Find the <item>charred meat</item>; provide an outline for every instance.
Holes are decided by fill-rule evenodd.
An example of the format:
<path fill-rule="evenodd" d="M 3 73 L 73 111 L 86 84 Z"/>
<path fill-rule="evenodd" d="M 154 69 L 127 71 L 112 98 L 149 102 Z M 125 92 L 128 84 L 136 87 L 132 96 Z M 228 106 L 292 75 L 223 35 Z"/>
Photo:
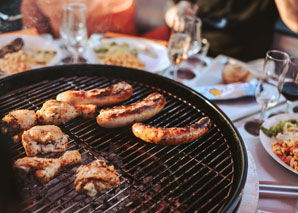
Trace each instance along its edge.
<path fill-rule="evenodd" d="M 115 170 L 113 165 L 111 166 L 107 166 L 105 161 L 103 160 L 96 160 L 91 163 L 91 165 L 82 165 L 77 169 L 75 182 L 76 188 L 75 186 L 76 191 L 81 193 L 85 193 L 91 197 L 105 192 L 113 188 L 117 187 L 120 183 L 119 175 Z"/>

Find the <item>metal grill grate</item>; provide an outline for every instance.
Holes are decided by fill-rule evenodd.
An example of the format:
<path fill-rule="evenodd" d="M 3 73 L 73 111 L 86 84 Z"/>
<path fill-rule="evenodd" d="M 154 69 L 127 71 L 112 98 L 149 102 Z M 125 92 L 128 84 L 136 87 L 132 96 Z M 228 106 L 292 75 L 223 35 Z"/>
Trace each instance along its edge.
<path fill-rule="evenodd" d="M 224 135 L 216 124 L 203 136 L 194 142 L 189 144 L 176 146 L 162 146 L 145 143 L 133 136 L 130 128 L 104 129 L 98 126 L 95 119 L 88 119 L 78 118 L 60 126 L 64 132 L 70 136 L 69 150 L 78 149 L 82 155 L 83 160 L 82 164 L 87 164 L 96 159 L 105 159 L 108 164 L 113 164 L 120 175 L 121 183 L 118 187 L 94 198 L 76 193 L 74 189 L 75 170 L 76 166 L 67 169 L 45 185 L 28 185 L 23 190 L 25 209 L 31 212 L 84 212 L 88 211 L 111 212 L 167 212 L 171 211 L 192 212 L 217 212 L 223 209 L 231 196 L 234 181 L 235 167 L 231 149 Z M 63 77 L 53 80 L 46 80 L 10 92 L 0 97 L 0 113 L 1 117 L 13 109 L 39 109 L 46 100 L 55 98 L 58 93 L 70 89 L 82 89 L 86 90 L 100 87 L 105 87 L 118 81 L 107 77 L 89 76 L 81 76 Z M 194 122 L 203 117 L 204 113 L 190 103 L 168 92 L 152 86 L 132 81 L 127 81 L 135 88 L 132 98 L 120 104 L 126 104 L 138 101 L 152 92 L 157 91 L 163 94 L 167 100 L 165 108 L 156 116 L 145 122 L 155 126 L 183 126 Z M 21 145 L 11 143 L 11 152 L 15 159 L 26 156 Z"/>

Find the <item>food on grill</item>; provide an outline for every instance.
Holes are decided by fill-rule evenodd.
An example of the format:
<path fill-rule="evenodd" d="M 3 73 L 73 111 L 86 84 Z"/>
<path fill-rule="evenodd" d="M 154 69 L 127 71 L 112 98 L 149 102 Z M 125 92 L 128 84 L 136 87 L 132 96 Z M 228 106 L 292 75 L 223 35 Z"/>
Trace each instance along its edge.
<path fill-rule="evenodd" d="M 60 172 L 65 167 L 81 163 L 81 157 L 80 153 L 76 150 L 72 150 L 74 151 L 68 151 L 63 154 L 60 158 L 48 158 L 30 157 L 26 157 L 19 159 L 14 162 L 14 168 L 17 172 L 17 173 L 21 178 L 25 180 L 28 179 L 28 175 L 34 175 L 40 182 L 44 184 L 48 182 Z"/>
<path fill-rule="evenodd" d="M 64 134 L 58 126 L 52 125 L 47 125 L 41 126 L 37 125 L 25 131 L 24 132 L 22 136 L 22 143 L 24 147 L 26 154 L 30 157 L 35 156 L 40 153 L 43 154 L 53 152 L 62 152 L 66 151 L 67 148 L 68 136 Z"/>
<path fill-rule="evenodd" d="M 111 65 L 115 65 L 134 68 L 139 69 L 143 69 L 144 67 L 144 63 L 139 60 L 138 55 L 138 50 L 135 48 L 131 49 L 128 43 L 117 44 L 116 42 L 112 42 L 110 43 L 105 43 L 99 47 L 95 49 L 94 50 L 99 60 L 100 59 L 105 64 Z"/>
<path fill-rule="evenodd" d="M 152 143 L 164 145 L 175 145 L 189 143 L 195 140 L 207 132 L 210 128 L 212 124 L 211 120 L 207 117 L 203 117 L 198 121 L 186 127 L 175 127 L 169 128 L 155 127 L 147 125 L 140 123 L 136 123 L 132 125 L 132 130 L 135 136 L 147 142 Z"/>
<path fill-rule="evenodd" d="M 152 93 L 142 100 L 138 102 L 127 105 L 117 106 L 110 108 L 100 110 L 100 114 L 97 117 L 97 122 L 101 127 L 108 128 L 113 128 L 125 126 L 131 124 L 135 122 L 139 122 L 144 121 L 152 117 L 161 111 L 166 104 L 166 100 L 164 96 L 156 92 Z"/>
<path fill-rule="evenodd" d="M 24 42 L 22 38 L 17 38 L 13 40 L 8 44 L 4 46 L 0 49 L 0 58 L 5 56 L 6 54 L 16 52 L 20 50 L 21 50 L 24 45 Z"/>
<path fill-rule="evenodd" d="M 120 183 L 119 175 L 115 170 L 113 165 L 111 166 L 107 166 L 105 161 L 103 160 L 95 160 L 89 165 L 82 165 L 77 169 L 76 174 L 76 178 L 74 182 L 76 186 L 75 188 L 77 192 L 84 193 L 85 193 L 91 197 L 105 192 L 113 188 L 117 187 Z"/>
<path fill-rule="evenodd" d="M 245 82 L 249 81 L 252 75 L 251 74 L 248 70 L 240 65 L 236 64 L 227 63 L 224 68 L 222 72 L 222 78 L 225 83 L 232 83 L 241 82 Z"/>
<path fill-rule="evenodd" d="M 25 109 L 21 109 L 19 110 L 14 110 L 10 112 L 2 118 L 1 123 L 1 129 L 3 133 L 4 134 L 12 136 L 20 133 L 36 125 L 37 123 L 37 117 L 34 111 Z"/>
<path fill-rule="evenodd" d="M 64 123 L 81 115 L 81 116 L 89 118 L 91 117 L 95 117 L 97 112 L 97 108 L 96 105 L 89 104 L 87 105 L 80 105 L 74 106 L 65 102 L 60 101 L 56 100 L 47 100 L 43 105 L 41 109 L 36 112 L 39 124 L 59 124 Z"/>
<path fill-rule="evenodd" d="M 131 85 L 123 81 L 118 83 L 117 83 L 105 88 L 88 90 L 89 91 L 79 90 L 69 90 L 58 94 L 56 99 L 60 101 L 67 102 L 67 103 L 75 105 L 80 104 L 94 104 L 98 106 L 102 106 L 115 104 L 120 102 L 126 100 L 131 97 L 133 93 L 133 89 Z"/>

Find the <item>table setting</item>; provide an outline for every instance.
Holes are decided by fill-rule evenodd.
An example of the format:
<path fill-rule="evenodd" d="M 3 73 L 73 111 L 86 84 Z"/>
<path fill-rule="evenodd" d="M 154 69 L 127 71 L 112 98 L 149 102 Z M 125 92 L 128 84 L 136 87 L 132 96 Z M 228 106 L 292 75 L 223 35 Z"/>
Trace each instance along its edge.
<path fill-rule="evenodd" d="M 186 124 L 192 120 L 191 115 L 200 103 L 204 106 L 197 116 L 208 115 L 208 110 L 216 112 L 212 120 L 217 123 L 220 134 L 224 134 L 223 142 L 230 142 L 229 146 L 233 147 L 242 158 L 232 152 L 231 162 L 239 160 L 239 167 L 244 166 L 243 172 L 234 179 L 239 179 L 239 185 L 230 189 L 237 194 L 226 202 L 228 207 L 224 205 L 216 210 L 224 209 L 231 212 L 297 212 L 298 192 L 298 156 L 296 162 L 296 151 L 292 150 L 285 152 L 279 147 L 277 151 L 273 151 L 272 144 L 276 142 L 275 135 L 270 138 L 262 128 L 268 129 L 282 121 L 296 120 L 287 124 L 293 134 L 284 140 L 294 139 L 293 149 L 298 147 L 297 125 L 298 121 L 297 105 L 298 83 L 298 60 L 281 51 L 269 50 L 264 58 L 254 62 L 245 62 L 223 55 L 212 58 L 207 56 L 209 43 L 201 37 L 201 24 L 199 19 L 185 17 L 175 20 L 173 29 L 169 41 L 157 40 L 111 32 L 91 35 L 88 39 L 83 12 L 87 9 L 79 3 L 63 7 L 62 23 L 60 29 L 61 38 L 57 39 L 48 34 L 37 34 L 35 30 L 29 29 L 12 33 L 0 34 L 0 50 L 10 49 L 0 60 L 0 84 L 10 85 L 20 79 L 24 80 L 24 90 L 28 98 L 31 93 L 38 96 L 31 91 L 26 93 L 32 87 L 43 86 L 38 84 L 38 78 L 43 83 L 53 81 L 53 85 L 57 85 L 57 91 L 76 88 L 93 89 L 97 86 L 109 86 L 108 80 L 114 82 L 118 79 L 124 79 L 134 84 L 138 96 L 134 99 L 138 99 L 152 90 L 165 93 L 171 105 L 167 117 L 177 106 L 177 112 L 186 122 L 182 121 L 178 118 L 173 119 L 173 124 Z M 74 134 L 73 141 L 77 135 L 84 145 L 93 136 L 87 137 L 94 128 L 85 134 L 79 132 Z M 23 44 L 15 50 L 11 50 L 11 46 L 16 39 L 21 39 Z M 186 146 L 180 150 L 168 149 L 163 147 L 168 153 L 175 152 L 182 153 L 190 148 Z M 45 90 L 54 91 L 49 84 L 42 93 L 47 97 L 54 97 L 54 92 L 48 94 Z M 15 92 L 11 86 L 7 90 L 7 94 L 19 94 L 20 87 Z M 223 167 L 223 182 L 230 178 Z M 183 209 L 178 201 L 168 201 L 175 204 L 178 209 Z M 13 56 L 9 59 L 8 54 L 13 54 L 20 51 L 22 55 Z M 145 182 L 137 191 L 141 192 L 147 186 Z M 245 74 L 234 79 L 234 72 Z M 181 100 L 184 91 L 187 95 L 188 100 Z M 35 86 L 27 84 L 31 76 Z M 71 133 L 73 123 L 65 127 Z M 6 95 L 4 91 L 0 97 L 5 102 Z M 27 57 L 27 61 L 16 61 L 22 57 Z M 101 65 L 100 72 L 96 72 L 96 65 Z M 286 160 L 280 156 L 285 154 L 291 159 Z M 134 149 L 134 145 L 129 144 L 126 149 Z M 38 103 L 31 107 L 36 109 L 42 103 Z M 163 123 L 159 118 L 151 122 Z M 283 133 L 287 127 L 283 127 L 278 133 Z M 8 110 L 3 107 L 1 116 Z M 183 103 L 188 106 L 187 110 L 182 108 Z M 89 121 L 84 121 L 86 126 L 91 125 Z M 62 74 L 65 65 L 67 74 Z M 164 184 L 173 184 L 174 179 Z M 175 157 L 170 155 L 170 159 L 164 161 L 170 161 Z M 231 125 L 226 130 L 224 125 Z M 191 205 L 184 208 L 193 209 Z M 50 75 L 51 71 L 57 79 Z M 17 67 L 10 66 L 19 63 Z M 46 98 L 39 96 L 38 100 Z M 149 147 L 148 151 L 156 149 Z M 43 68 L 48 72 L 41 72 Z M 237 150 L 234 146 L 242 148 Z M 20 108 L 16 102 L 16 108 Z M 235 144 L 232 143 L 234 136 Z M 181 156 L 182 161 L 186 158 Z M 209 168 L 208 164 L 204 169 Z M 203 105 L 201 99 L 205 101 Z"/>

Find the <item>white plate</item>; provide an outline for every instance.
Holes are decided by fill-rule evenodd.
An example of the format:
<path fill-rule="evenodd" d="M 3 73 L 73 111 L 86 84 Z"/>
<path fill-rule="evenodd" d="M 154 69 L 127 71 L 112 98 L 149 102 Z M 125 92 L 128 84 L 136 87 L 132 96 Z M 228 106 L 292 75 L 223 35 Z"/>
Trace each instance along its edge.
<path fill-rule="evenodd" d="M 0 48 L 3 46 L 7 45 L 9 43 L 13 40 L 19 37 L 23 39 L 24 43 L 22 50 L 25 52 L 27 51 L 46 50 L 56 51 L 56 56 L 44 66 L 52 66 L 58 64 L 62 58 L 62 53 L 60 49 L 57 44 L 53 41 L 45 39 L 39 36 L 28 35 L 22 34 L 13 34 L 9 35 L 0 35 Z M 38 67 L 42 67 L 43 66 L 38 66 Z M 33 67 L 36 68 L 38 68 L 37 67 Z"/>
<path fill-rule="evenodd" d="M 157 57 L 155 58 L 145 54 L 141 53 L 138 54 L 138 58 L 145 64 L 144 70 L 155 73 L 161 71 L 166 68 L 170 65 L 170 62 L 167 55 L 167 48 L 155 42 L 146 39 L 130 38 L 125 38 L 119 37 L 121 38 L 112 38 L 103 40 L 92 44 L 93 46 L 88 52 L 87 50 L 87 55 L 90 63 L 98 64 L 102 63 L 100 59 L 98 59 L 96 54 L 93 50 L 106 42 L 116 42 L 117 44 L 121 44 L 125 42 L 128 43 L 131 48 L 143 49 L 148 48 L 152 53 L 156 54 Z"/>
<path fill-rule="evenodd" d="M 280 159 L 273 151 L 271 145 L 272 143 L 276 142 L 275 138 L 274 137 L 270 138 L 265 135 L 261 130 L 260 133 L 260 139 L 262 144 L 265 149 L 269 154 L 274 159 L 283 166 L 293 172 L 297 174 L 298 174 L 298 170 L 297 172 L 294 168 L 292 168 L 287 164 Z M 285 113 L 287 114 L 280 114 L 272 117 L 267 120 L 263 123 L 264 128 L 268 128 L 276 124 L 280 121 L 282 121 L 292 119 L 297 119 L 298 121 L 298 113 L 289 114 Z"/>

